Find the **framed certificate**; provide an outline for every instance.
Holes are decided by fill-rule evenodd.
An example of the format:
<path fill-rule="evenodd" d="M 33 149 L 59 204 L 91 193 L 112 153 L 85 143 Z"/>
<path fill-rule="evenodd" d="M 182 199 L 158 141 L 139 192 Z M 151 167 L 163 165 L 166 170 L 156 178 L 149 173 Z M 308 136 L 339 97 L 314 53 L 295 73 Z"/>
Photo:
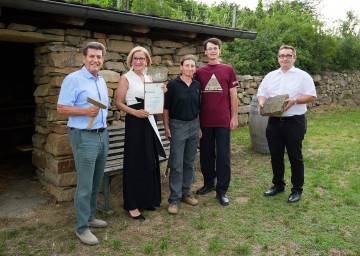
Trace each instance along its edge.
<path fill-rule="evenodd" d="M 151 82 L 145 82 L 144 85 L 144 110 L 148 111 L 151 114 L 159 114 L 163 113 L 164 101 L 164 93 L 161 87 L 163 83 Z"/>

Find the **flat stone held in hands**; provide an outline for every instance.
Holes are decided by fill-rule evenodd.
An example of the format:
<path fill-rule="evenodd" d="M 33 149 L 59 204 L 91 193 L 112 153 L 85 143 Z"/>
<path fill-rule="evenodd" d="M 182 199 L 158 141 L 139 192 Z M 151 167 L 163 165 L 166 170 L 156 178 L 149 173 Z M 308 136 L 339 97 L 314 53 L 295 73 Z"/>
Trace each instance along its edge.
<path fill-rule="evenodd" d="M 282 95 L 278 95 L 274 97 L 269 97 L 265 102 L 263 107 L 261 108 L 260 109 L 260 114 L 263 116 L 269 116 L 276 117 L 280 117 L 281 115 L 284 111 L 286 105 L 285 100 L 289 98 L 289 96 L 288 94 L 284 94 Z"/>

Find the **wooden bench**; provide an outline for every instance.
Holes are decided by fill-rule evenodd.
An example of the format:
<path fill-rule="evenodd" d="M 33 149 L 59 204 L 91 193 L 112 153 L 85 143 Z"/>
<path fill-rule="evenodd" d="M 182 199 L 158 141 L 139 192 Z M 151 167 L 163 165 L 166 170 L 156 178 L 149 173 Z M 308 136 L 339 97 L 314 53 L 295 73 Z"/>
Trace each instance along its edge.
<path fill-rule="evenodd" d="M 16 149 L 22 152 L 25 152 L 32 151 L 34 147 L 32 144 L 28 144 L 30 145 L 24 145 L 16 146 Z"/>
<path fill-rule="evenodd" d="M 103 189 L 104 199 L 104 205 L 98 204 L 98 209 L 105 212 L 110 213 L 112 212 L 109 202 L 110 182 L 110 176 L 120 174 L 123 169 L 124 148 L 125 136 L 125 125 L 123 124 L 119 126 L 112 126 L 108 127 L 109 137 L 109 151 L 106 166 L 105 166 L 103 179 L 104 185 Z M 158 121 L 157 124 L 161 139 L 165 150 L 166 156 L 170 155 L 169 154 L 170 142 L 166 139 L 164 126 L 162 121 Z M 168 158 L 159 157 L 159 161 L 164 161 Z"/>

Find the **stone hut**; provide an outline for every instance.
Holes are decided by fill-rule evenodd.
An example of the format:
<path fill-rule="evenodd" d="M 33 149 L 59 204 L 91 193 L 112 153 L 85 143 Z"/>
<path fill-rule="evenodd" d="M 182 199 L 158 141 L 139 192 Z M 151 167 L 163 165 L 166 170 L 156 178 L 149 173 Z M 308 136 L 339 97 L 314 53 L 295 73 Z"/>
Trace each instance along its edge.
<path fill-rule="evenodd" d="M 17 147 L 23 150 L 32 150 L 32 162 L 36 169 L 36 173 L 57 201 L 72 200 L 76 179 L 75 170 L 67 135 L 66 117 L 58 115 L 56 110 L 57 100 L 62 81 L 66 75 L 81 68 L 82 56 L 81 50 L 89 41 L 99 41 L 107 47 L 107 53 L 102 74 L 106 81 L 112 104 L 109 110 L 108 125 L 119 121 L 122 116 L 114 105 L 114 97 L 118 79 L 127 69 L 125 62 L 127 54 L 135 46 L 140 45 L 146 47 L 152 56 L 153 66 L 149 71 L 159 75 L 158 79 L 167 80 L 178 74 L 180 57 L 185 54 L 194 54 L 199 56 L 200 61 L 204 60 L 202 42 L 209 37 L 215 36 L 225 41 L 231 41 L 236 38 L 251 39 L 256 38 L 256 33 L 236 29 L 170 19 L 103 8 L 96 6 L 70 3 L 59 0 L 0 0 L 0 44 L 3 50 L 3 78 L 1 94 L 0 107 L 3 114 L 0 129 L 2 141 L 2 151 L 29 143 L 30 147 Z"/>

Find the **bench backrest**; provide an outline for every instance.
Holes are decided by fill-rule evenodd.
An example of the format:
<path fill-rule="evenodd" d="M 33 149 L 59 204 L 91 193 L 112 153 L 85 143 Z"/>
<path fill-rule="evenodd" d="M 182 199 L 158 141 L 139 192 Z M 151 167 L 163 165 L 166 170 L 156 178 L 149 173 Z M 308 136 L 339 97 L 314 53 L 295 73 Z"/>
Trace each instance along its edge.
<path fill-rule="evenodd" d="M 109 151 L 105 168 L 105 172 L 109 172 L 113 171 L 122 170 L 123 168 L 124 149 L 125 135 L 125 125 L 123 124 L 119 126 L 112 126 L 108 127 L 109 135 Z M 166 139 L 164 126 L 162 121 L 158 121 L 157 124 L 161 139 L 165 150 L 166 156 L 170 155 L 169 154 L 170 142 Z M 167 158 L 159 157 L 159 161 L 166 160 Z"/>

